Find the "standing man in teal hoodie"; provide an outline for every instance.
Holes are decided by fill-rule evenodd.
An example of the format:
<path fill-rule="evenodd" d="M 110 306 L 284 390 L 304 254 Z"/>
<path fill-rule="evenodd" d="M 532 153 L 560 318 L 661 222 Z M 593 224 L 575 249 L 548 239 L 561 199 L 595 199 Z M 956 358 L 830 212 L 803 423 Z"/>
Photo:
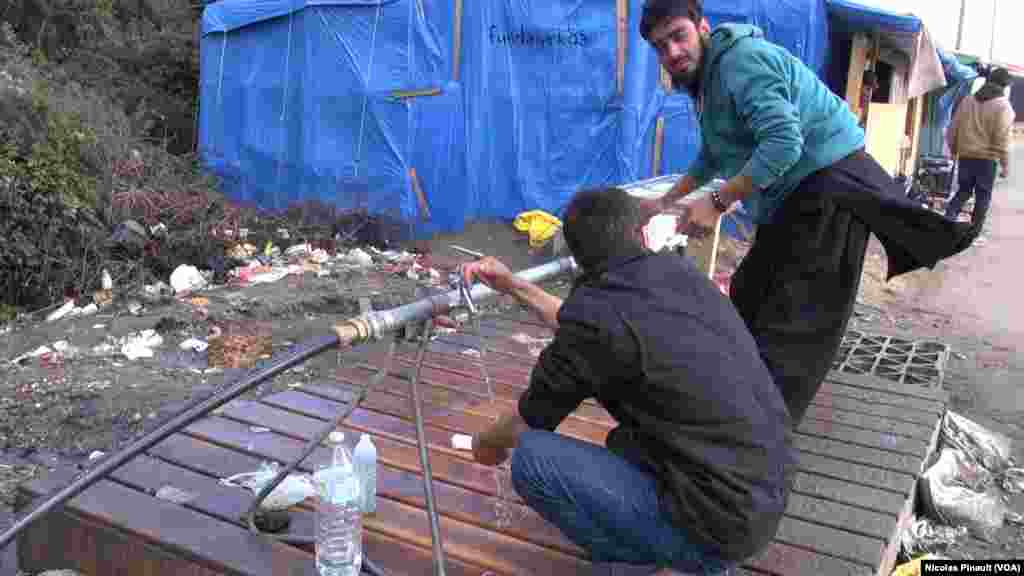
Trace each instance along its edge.
<path fill-rule="evenodd" d="M 888 255 L 888 278 L 923 267 L 929 268 L 968 247 L 975 237 L 967 225 L 954 223 L 911 202 L 878 163 L 864 151 L 865 135 L 848 105 L 831 91 L 808 67 L 785 49 L 766 40 L 759 27 L 726 23 L 712 29 L 704 16 L 702 0 L 646 0 L 641 18 L 641 35 L 656 50 L 661 65 L 670 73 L 675 88 L 687 90 L 697 104 L 703 145 L 685 177 L 663 198 L 647 203 L 648 213 L 675 212 L 685 215 L 680 225 L 710 228 L 735 203 L 742 200 L 758 227 L 752 248 L 732 278 L 730 297 L 758 344 L 761 353 L 783 395 L 794 422 L 799 423 L 831 366 L 855 304 L 870 232 L 878 236 Z M 681 210 L 673 204 L 715 177 L 728 179 L 721 189 Z"/>

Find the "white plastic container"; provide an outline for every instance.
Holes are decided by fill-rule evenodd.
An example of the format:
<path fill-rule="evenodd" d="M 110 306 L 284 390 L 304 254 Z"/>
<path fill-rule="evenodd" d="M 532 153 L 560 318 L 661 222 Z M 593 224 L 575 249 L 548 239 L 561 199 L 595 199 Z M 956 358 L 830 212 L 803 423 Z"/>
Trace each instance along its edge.
<path fill-rule="evenodd" d="M 361 483 L 361 503 L 360 508 L 363 513 L 372 514 L 376 512 L 377 464 L 377 452 L 369 434 L 362 433 L 359 441 L 354 450 L 354 459 L 356 471 Z"/>

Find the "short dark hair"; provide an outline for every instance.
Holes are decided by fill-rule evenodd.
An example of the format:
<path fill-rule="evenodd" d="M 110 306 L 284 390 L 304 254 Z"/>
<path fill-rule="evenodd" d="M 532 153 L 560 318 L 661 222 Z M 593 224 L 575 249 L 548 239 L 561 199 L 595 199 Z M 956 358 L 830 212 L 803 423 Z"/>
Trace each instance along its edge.
<path fill-rule="evenodd" d="M 642 248 L 637 232 L 643 224 L 639 200 L 619 187 L 581 189 L 570 201 L 564 212 L 563 234 L 567 245 L 578 265 L 585 271 L 594 269 L 624 248 Z"/>
<path fill-rule="evenodd" d="M 677 17 L 689 18 L 695 25 L 699 25 L 703 19 L 703 0 L 646 0 L 643 7 L 640 25 L 640 33 L 643 39 L 650 42 L 650 36 L 656 26 L 661 24 L 664 20 Z"/>
<path fill-rule="evenodd" d="M 988 76 L 987 80 L 1002 87 L 1006 87 L 1012 84 L 1012 78 L 1008 70 L 1004 68 L 997 67 L 991 70 Z"/>

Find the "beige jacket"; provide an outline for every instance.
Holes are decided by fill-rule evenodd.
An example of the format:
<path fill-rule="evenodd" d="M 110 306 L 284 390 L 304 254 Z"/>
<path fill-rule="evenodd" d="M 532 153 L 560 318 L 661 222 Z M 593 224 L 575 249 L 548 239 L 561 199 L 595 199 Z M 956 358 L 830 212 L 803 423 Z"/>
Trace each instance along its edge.
<path fill-rule="evenodd" d="M 974 158 L 998 160 L 1004 168 L 1008 167 L 1012 127 L 1015 120 L 1015 114 L 1008 98 L 1003 95 L 981 103 L 973 95 L 963 99 L 956 112 L 949 129 L 948 142 L 954 155 L 961 158 Z"/>

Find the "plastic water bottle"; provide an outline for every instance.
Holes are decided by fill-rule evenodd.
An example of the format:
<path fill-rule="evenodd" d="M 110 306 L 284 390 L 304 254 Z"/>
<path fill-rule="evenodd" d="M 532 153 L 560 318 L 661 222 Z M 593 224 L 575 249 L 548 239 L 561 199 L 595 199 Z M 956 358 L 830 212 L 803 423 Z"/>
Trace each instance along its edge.
<path fill-rule="evenodd" d="M 344 433 L 336 431 L 330 434 L 329 441 L 332 448 L 332 454 L 329 460 L 320 464 L 315 476 L 315 483 L 319 491 L 320 503 L 317 513 L 316 538 L 316 563 L 319 574 L 323 576 L 359 576 L 362 562 L 362 523 L 359 503 L 361 495 L 360 484 L 353 461 L 352 454 L 344 443 Z"/>
<path fill-rule="evenodd" d="M 361 503 L 360 508 L 363 513 L 372 514 L 376 512 L 377 460 L 376 449 L 372 442 L 370 435 L 366 433 L 362 433 L 359 441 L 354 450 L 354 460 L 356 471 L 361 483 Z"/>

